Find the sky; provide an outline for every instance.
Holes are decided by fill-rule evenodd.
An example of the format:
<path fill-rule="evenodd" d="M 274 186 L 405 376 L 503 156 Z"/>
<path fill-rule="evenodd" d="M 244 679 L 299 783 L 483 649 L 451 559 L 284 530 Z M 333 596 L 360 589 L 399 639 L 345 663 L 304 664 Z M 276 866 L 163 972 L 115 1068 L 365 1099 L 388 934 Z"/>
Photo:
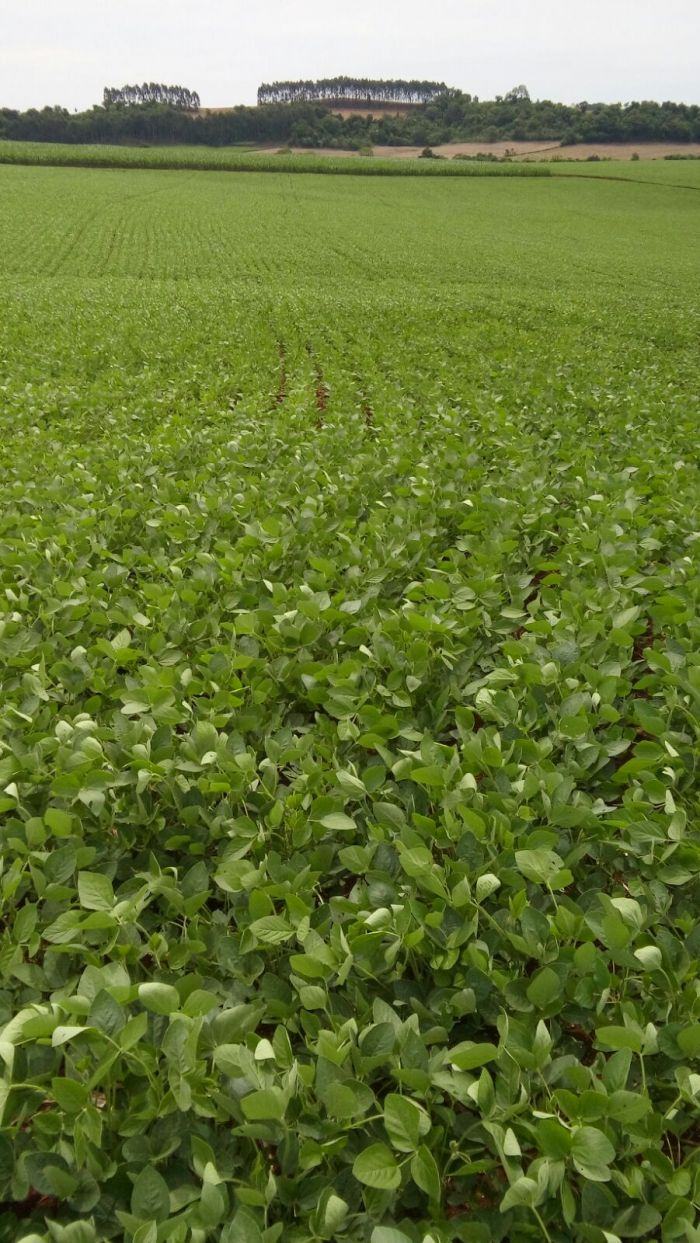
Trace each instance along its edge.
<path fill-rule="evenodd" d="M 103 87 L 156 80 L 197 90 L 205 107 L 254 102 L 260 81 L 345 75 L 378 78 L 435 79 L 487 99 L 525 83 L 532 97 L 566 102 L 652 99 L 700 103 L 700 76 L 696 67 L 700 37 L 700 0 L 340 0 L 121 0 L 0 0 L 0 106 L 20 108 L 58 104 L 76 110 L 101 102 Z"/>

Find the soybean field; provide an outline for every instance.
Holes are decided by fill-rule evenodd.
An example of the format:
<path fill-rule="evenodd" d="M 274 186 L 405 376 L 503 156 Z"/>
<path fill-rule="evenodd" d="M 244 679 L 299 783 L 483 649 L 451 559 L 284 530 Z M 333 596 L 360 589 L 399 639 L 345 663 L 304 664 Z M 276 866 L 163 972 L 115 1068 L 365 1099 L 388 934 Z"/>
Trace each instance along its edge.
<path fill-rule="evenodd" d="M 700 197 L 681 163 L 593 176 L 417 177 L 0 167 L 0 1108 L 0 1242 L 273 1243 L 544 1243 L 700 1240 L 700 831 L 700 544 L 698 442 L 700 407 Z"/>

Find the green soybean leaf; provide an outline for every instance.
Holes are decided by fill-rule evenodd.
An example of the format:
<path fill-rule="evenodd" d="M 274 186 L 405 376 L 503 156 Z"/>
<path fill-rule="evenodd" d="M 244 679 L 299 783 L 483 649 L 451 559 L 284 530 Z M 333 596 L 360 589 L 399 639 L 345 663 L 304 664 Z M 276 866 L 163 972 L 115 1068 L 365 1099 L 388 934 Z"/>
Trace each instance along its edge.
<path fill-rule="evenodd" d="M 440 1173 L 434 1157 L 427 1147 L 420 1146 L 411 1161 L 410 1167 L 412 1179 L 421 1190 L 428 1196 L 429 1200 L 436 1203 L 440 1201 L 441 1195 L 441 1184 Z"/>
<path fill-rule="evenodd" d="M 593 1127 L 585 1126 L 575 1130 L 572 1137 L 571 1152 L 575 1168 L 585 1177 L 594 1181 L 607 1181 L 610 1177 L 609 1166 L 615 1157 L 615 1148 L 604 1133 Z"/>
<path fill-rule="evenodd" d="M 385 1144 L 376 1143 L 363 1150 L 355 1159 L 353 1166 L 353 1174 L 357 1180 L 367 1186 L 381 1190 L 394 1190 L 400 1185 L 401 1177 L 400 1170 L 390 1150 Z"/>
<path fill-rule="evenodd" d="M 430 1126 L 429 1118 L 421 1108 L 409 1099 L 395 1094 L 389 1094 L 384 1101 L 384 1124 L 392 1147 L 402 1152 L 413 1152 L 418 1146 L 421 1136 L 427 1133 Z"/>
<path fill-rule="evenodd" d="M 168 1218 L 170 1210 L 170 1194 L 165 1180 L 155 1167 L 148 1165 L 139 1173 L 134 1183 L 131 1198 L 131 1210 L 137 1218 L 160 1222 Z"/>
<path fill-rule="evenodd" d="M 168 1015 L 180 1008 L 180 999 L 177 990 L 171 985 L 153 982 L 139 985 L 138 992 L 139 1000 L 147 1010 L 159 1015 Z"/>
<path fill-rule="evenodd" d="M 450 1052 L 449 1059 L 452 1065 L 461 1070 L 472 1070 L 480 1067 L 495 1059 L 498 1055 L 498 1047 L 490 1043 L 464 1042 L 454 1047 Z"/>
<path fill-rule="evenodd" d="M 106 876 L 96 873 L 80 872 L 78 878 L 78 893 L 81 906 L 85 909 L 99 911 L 111 911 L 114 905 L 114 896 L 111 882 Z"/>
<path fill-rule="evenodd" d="M 286 1109 L 286 1102 L 283 1094 L 279 1089 L 270 1088 L 257 1090 L 242 1098 L 241 1107 L 246 1118 L 251 1121 L 265 1121 L 269 1120 L 280 1121 L 284 1116 Z"/>

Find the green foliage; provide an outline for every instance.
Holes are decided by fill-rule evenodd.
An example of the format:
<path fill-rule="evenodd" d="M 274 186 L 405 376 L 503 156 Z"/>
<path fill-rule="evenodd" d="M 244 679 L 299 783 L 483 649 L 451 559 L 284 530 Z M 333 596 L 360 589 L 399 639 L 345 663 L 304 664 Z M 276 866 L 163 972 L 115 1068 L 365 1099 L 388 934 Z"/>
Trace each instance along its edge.
<path fill-rule="evenodd" d="M 1 458 L 0 532 L 0 1107 L 0 1240 L 48 1243 L 319 1243 L 505 1243 L 698 1238 L 698 1063 L 700 647 L 697 496 L 699 226 L 695 194 L 669 185 L 601 180 L 402 182 L 0 168 Z"/>
<path fill-rule="evenodd" d="M 671 102 L 631 101 L 626 104 L 582 101 L 573 105 L 530 98 L 526 86 L 518 86 L 491 101 L 435 82 L 380 81 L 342 78 L 263 84 L 258 97 L 263 107 L 238 106 L 215 110 L 199 109 L 199 97 L 185 88 L 153 83 L 106 90 L 102 106 L 77 114 L 60 107 L 33 108 L 23 112 L 0 107 L 0 137 L 18 140 L 73 143 L 193 144 L 210 148 L 242 143 L 283 143 L 320 148 L 332 146 L 353 150 L 366 145 L 425 146 L 450 141 L 527 141 L 571 143 L 667 142 L 688 143 L 700 141 L 700 105 Z"/>

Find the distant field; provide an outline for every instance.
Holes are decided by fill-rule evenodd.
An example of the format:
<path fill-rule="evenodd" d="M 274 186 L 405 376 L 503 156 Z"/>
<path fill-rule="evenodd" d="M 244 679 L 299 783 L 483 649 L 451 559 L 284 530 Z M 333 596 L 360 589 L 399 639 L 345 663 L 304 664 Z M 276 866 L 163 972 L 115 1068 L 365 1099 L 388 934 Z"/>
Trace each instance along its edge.
<path fill-rule="evenodd" d="M 593 155 L 616 160 L 631 159 L 634 154 L 638 154 L 641 160 L 658 160 L 672 154 L 700 156 L 700 143 L 659 143 L 631 142 L 623 143 L 578 144 L 569 146 L 558 146 L 555 153 L 562 158 L 587 159 Z"/>
<path fill-rule="evenodd" d="M 461 143 L 438 146 L 434 149 L 440 160 L 419 159 L 423 148 L 376 146 L 372 157 L 363 157 L 354 152 L 329 149 L 277 149 L 268 145 L 257 148 L 243 145 L 217 148 L 198 146 L 139 146 L 42 143 L 0 140 L 0 164 L 19 164 L 82 167 L 161 168 L 240 172 L 319 172 L 358 175 L 477 176 L 481 175 L 540 176 L 573 170 L 578 162 L 586 172 L 597 167 L 579 147 L 543 146 L 537 143 Z M 646 151 L 638 147 L 591 148 L 591 153 L 602 152 L 600 163 L 603 172 L 628 162 L 634 167 L 643 160 L 645 171 L 653 164 L 664 163 L 663 154 L 687 154 L 689 149 L 676 146 L 657 145 Z M 500 157 L 512 152 L 516 157 L 506 164 L 453 159 L 457 155 L 470 157 L 490 153 Z M 671 166 L 686 170 L 700 167 L 700 161 L 668 161 Z M 633 151 L 640 154 L 640 161 L 631 161 Z"/>
<path fill-rule="evenodd" d="M 700 807 L 700 457 L 700 200 L 681 183 L 698 165 L 628 163 L 561 167 L 553 177 L 362 177 L 99 168 L 0 167 L 0 1243 L 610 1243 L 630 1239 L 695 1242 L 698 1228 Z"/>
<path fill-rule="evenodd" d="M 197 146 L 132 147 L 117 145 L 40 143 L 0 140 L 0 164 L 38 165 L 100 168 L 187 169 L 194 171 L 321 173 L 335 173 L 347 175 L 389 176 L 548 176 L 547 168 L 524 165 L 495 165 L 414 159 L 402 161 L 357 157 L 350 161 L 344 153 L 331 153 L 275 151 L 268 148 L 256 151 L 240 147 L 212 148 Z"/>
<path fill-rule="evenodd" d="M 408 114 L 419 105 L 412 104 L 390 103 L 376 103 L 369 105 L 360 105 L 354 106 L 347 103 L 337 105 L 331 101 L 324 101 L 325 106 L 341 117 L 380 115 L 390 115 L 399 116 Z M 203 107 L 198 110 L 198 114 L 204 116 L 211 114 L 224 114 L 236 111 L 235 106 L 221 106 L 219 107 Z"/>
<path fill-rule="evenodd" d="M 398 104 L 394 103 L 380 104 L 374 103 L 366 106 L 332 105 L 332 111 L 346 119 L 355 115 L 366 116 L 405 116 L 411 113 L 418 105 L 412 104 Z"/>
<path fill-rule="evenodd" d="M 544 154 L 548 159 L 550 150 L 558 152 L 561 148 L 540 142 L 504 142 L 495 143 L 473 142 L 463 142 L 437 145 L 434 150 L 437 154 L 450 158 L 457 154 L 474 156 L 485 153 L 503 156 L 508 152 L 514 151 L 518 156 Z M 398 146 L 376 145 L 373 149 L 375 158 L 393 160 L 418 158 L 425 147 L 413 146 Z M 351 151 L 334 151 L 329 148 L 318 152 L 328 155 L 356 157 L 356 153 Z M 302 148 L 295 148 L 300 153 Z"/>
<path fill-rule="evenodd" d="M 541 140 L 524 142 L 503 140 L 499 142 L 475 141 L 439 144 L 434 147 L 435 153 L 450 158 L 457 154 L 475 156 L 481 153 L 502 156 L 508 152 L 514 152 L 517 157 L 536 160 L 540 157 L 547 160 L 554 159 L 587 161 L 591 155 L 598 155 L 601 159 L 630 160 L 635 153 L 644 161 L 658 160 L 669 154 L 700 155 L 700 144 L 684 143 L 647 143 L 583 144 L 563 146 L 555 142 Z M 419 157 L 422 147 L 394 147 L 378 145 L 374 148 L 376 156 L 388 159 Z"/>
<path fill-rule="evenodd" d="M 0 141 L 0 164 L 34 165 L 152 170 L 163 169 L 171 170 L 359 175 L 366 176 L 468 176 L 504 176 L 509 177 L 576 176 L 612 177 L 692 186 L 700 183 L 700 161 L 629 160 L 573 161 L 551 157 L 550 151 L 535 153 L 530 144 L 520 144 L 519 158 L 505 164 L 463 160 L 435 160 L 415 158 L 418 148 L 377 148 L 374 157 L 363 157 L 350 152 L 335 152 L 329 149 L 278 152 L 274 149 L 226 148 L 205 148 L 200 146 L 138 147 L 99 145 L 77 145 Z M 452 154 L 476 154 L 471 144 L 459 144 Z M 499 144 L 496 154 L 503 155 L 507 145 Z M 435 148 L 438 153 L 449 148 Z"/>
<path fill-rule="evenodd" d="M 660 160 L 648 161 L 613 160 L 596 162 L 553 162 L 547 165 L 554 176 L 571 176 L 580 178 L 621 179 L 670 186 L 700 188 L 700 160 Z"/>

